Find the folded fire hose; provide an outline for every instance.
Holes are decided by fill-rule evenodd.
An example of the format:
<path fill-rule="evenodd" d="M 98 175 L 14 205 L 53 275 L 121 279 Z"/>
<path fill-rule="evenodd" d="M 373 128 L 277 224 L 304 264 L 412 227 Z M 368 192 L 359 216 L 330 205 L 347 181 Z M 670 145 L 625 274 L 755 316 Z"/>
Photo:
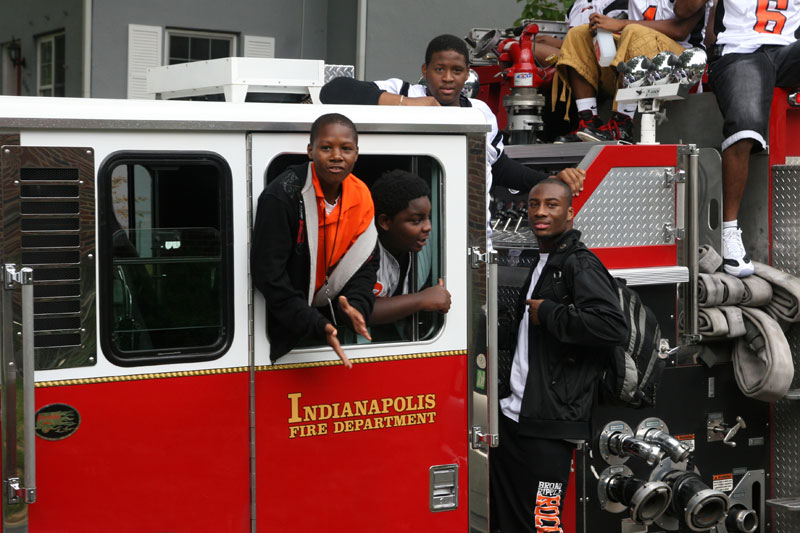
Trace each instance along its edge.
<path fill-rule="evenodd" d="M 711 245 L 703 245 L 699 248 L 698 261 L 699 272 L 709 274 L 717 271 L 722 265 L 723 261 L 721 257 Z"/>
<path fill-rule="evenodd" d="M 755 275 L 769 282 L 772 286 L 773 294 L 772 298 L 764 307 L 766 312 L 780 321 L 793 322 L 800 322 L 800 279 L 767 265 L 754 261 Z"/>
<path fill-rule="evenodd" d="M 698 309 L 698 332 L 702 335 L 704 339 L 713 340 L 724 340 L 744 336 L 746 331 L 742 311 L 738 307 L 732 306 L 719 306 L 721 307 L 703 308 Z"/>
<path fill-rule="evenodd" d="M 736 381 L 740 389 L 746 396 L 768 402 L 777 401 L 785 395 L 791 384 L 794 372 L 790 347 L 783 332 L 777 322 L 763 311 L 752 308 L 741 308 L 745 321 L 746 334 L 735 342 L 733 350 L 733 364 Z"/>
<path fill-rule="evenodd" d="M 731 306 L 741 304 L 746 291 L 744 284 L 739 278 L 728 274 L 717 272 L 719 273 L 708 274 L 702 273 L 698 274 L 698 303 L 700 307 Z"/>

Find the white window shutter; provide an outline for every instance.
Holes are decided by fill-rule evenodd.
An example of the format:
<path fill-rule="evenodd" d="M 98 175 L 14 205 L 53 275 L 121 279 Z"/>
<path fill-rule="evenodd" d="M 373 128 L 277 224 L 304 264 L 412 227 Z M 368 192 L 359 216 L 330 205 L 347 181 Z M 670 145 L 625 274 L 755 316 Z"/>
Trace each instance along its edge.
<path fill-rule="evenodd" d="M 265 58 L 275 58 L 275 38 L 271 37 L 252 36 L 244 35 L 244 57 Z"/>
<path fill-rule="evenodd" d="M 128 45 L 127 97 L 138 99 L 154 99 L 156 95 L 148 94 L 146 80 L 147 68 L 161 66 L 162 62 L 163 31 L 160 26 L 153 26 L 129 24 Z"/>

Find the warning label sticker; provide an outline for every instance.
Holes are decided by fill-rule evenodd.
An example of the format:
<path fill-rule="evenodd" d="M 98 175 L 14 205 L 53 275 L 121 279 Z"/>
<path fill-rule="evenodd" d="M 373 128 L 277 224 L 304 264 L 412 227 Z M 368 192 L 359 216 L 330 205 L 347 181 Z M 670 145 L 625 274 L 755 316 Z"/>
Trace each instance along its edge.
<path fill-rule="evenodd" d="M 719 490 L 725 492 L 729 492 L 733 490 L 733 474 L 731 473 L 726 474 L 714 475 L 713 478 L 712 488 L 715 490 Z"/>

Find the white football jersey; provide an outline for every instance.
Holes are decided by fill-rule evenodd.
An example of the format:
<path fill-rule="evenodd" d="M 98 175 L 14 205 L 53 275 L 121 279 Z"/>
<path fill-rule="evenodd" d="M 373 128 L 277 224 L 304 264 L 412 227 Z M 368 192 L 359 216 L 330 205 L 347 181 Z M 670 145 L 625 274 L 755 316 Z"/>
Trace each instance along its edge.
<path fill-rule="evenodd" d="M 651 21 L 654 20 L 666 20 L 675 18 L 675 13 L 674 8 L 675 0 L 629 0 L 628 7 L 628 19 L 640 21 L 645 20 Z M 684 48 L 688 48 L 702 46 L 705 35 L 705 28 L 710 11 L 710 2 L 705 5 L 705 12 L 701 22 L 696 27 L 687 37 L 685 40 L 679 42 Z"/>
<path fill-rule="evenodd" d="M 796 0 L 719 0 L 716 13 L 715 28 L 717 35 L 717 44 L 724 45 L 723 54 L 734 53 L 749 53 L 764 45 L 786 45 L 796 41 L 795 32 L 800 24 L 800 3 Z"/>
<path fill-rule="evenodd" d="M 587 24 L 592 13 L 597 12 L 611 17 L 615 17 L 621 13 L 626 12 L 626 2 L 621 0 L 576 0 L 569 12 L 568 19 L 568 24 L 570 28 L 578 25 Z"/>

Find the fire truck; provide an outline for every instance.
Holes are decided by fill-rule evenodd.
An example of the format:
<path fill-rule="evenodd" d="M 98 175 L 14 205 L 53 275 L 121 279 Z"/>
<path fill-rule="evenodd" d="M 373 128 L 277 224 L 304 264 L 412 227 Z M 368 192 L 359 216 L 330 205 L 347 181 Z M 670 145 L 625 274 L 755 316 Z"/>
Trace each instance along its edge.
<path fill-rule="evenodd" d="M 247 94 L 316 95 L 326 75 L 320 62 L 296 62 L 291 69 L 268 60 L 233 58 L 152 73 L 162 98 L 223 94 L 228 101 L 126 100 L 0 97 L 0 241 L 2 248 L 2 505 L 3 531 L 209 531 L 490 532 L 488 462 L 498 439 L 498 380 L 510 307 L 525 276 L 535 244 L 514 191 L 496 192 L 492 219 L 486 217 L 485 117 L 477 110 L 318 105 L 244 101 Z M 736 387 L 728 343 L 706 344 L 697 331 L 697 251 L 700 243 L 720 248 L 720 155 L 715 149 L 713 94 L 669 102 L 670 122 L 659 128 L 659 144 L 521 144 L 506 146 L 511 158 L 551 172 L 572 164 L 587 170 L 584 191 L 575 199 L 576 227 L 614 276 L 625 278 L 655 312 L 670 347 L 656 407 L 639 410 L 598 406 L 593 439 L 578 446 L 561 526 L 565 532 L 797 531 L 792 512 L 798 492 L 795 393 L 771 404 L 747 398 Z M 431 186 L 433 233 L 413 268 L 415 280 L 444 278 L 453 304 L 446 316 L 415 315 L 410 333 L 364 343 L 350 338 L 344 347 L 354 366 L 346 370 L 327 345 L 305 345 L 271 363 L 264 298 L 251 284 L 248 264 L 255 203 L 268 182 L 288 166 L 305 160 L 310 125 L 321 114 L 336 111 L 350 117 L 359 129 L 359 159 L 354 173 L 369 184 L 387 170 L 399 167 L 420 174 Z M 768 155 L 755 156 L 742 222 L 755 258 L 792 273 L 797 255 L 794 229 L 799 149 L 790 142 L 800 124 L 790 93 L 776 91 Z M 487 250 L 487 223 L 494 224 L 494 251 Z M 691 116 L 711 116 L 700 133 Z M 258 76 L 266 68 L 282 68 L 281 75 Z"/>

